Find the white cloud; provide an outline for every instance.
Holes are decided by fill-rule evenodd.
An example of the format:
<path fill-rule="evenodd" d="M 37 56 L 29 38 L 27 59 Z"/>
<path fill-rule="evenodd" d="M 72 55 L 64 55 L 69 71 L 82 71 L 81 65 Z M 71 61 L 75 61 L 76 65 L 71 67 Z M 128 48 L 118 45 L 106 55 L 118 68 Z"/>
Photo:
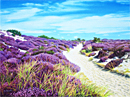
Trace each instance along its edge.
<path fill-rule="evenodd" d="M 85 2 L 92 1 L 97 1 L 104 2 L 108 1 L 112 2 L 125 3 L 130 3 L 130 0 L 74 0 L 76 1 L 72 0 L 68 0 L 68 2 L 67 0 L 65 4 L 70 4 L 68 3 L 73 4 L 80 2 L 82 2 L 87 1 Z"/>
<path fill-rule="evenodd" d="M 70 34 L 67 34 L 67 36 L 70 36 Z"/>
<path fill-rule="evenodd" d="M 103 36 L 109 36 L 109 34 L 103 34 Z"/>
<path fill-rule="evenodd" d="M 113 14 L 108 14 L 110 15 L 100 16 L 87 17 L 79 19 L 74 19 L 60 23 L 53 24 L 53 26 L 58 26 L 58 30 L 62 30 L 64 34 L 65 32 L 72 33 L 88 33 L 95 32 L 100 34 L 101 33 L 111 33 L 116 32 L 129 31 L 129 26 L 130 28 L 129 22 L 130 18 L 128 17 L 117 16 Z"/>
<path fill-rule="evenodd" d="M 12 23 L 5 23 L 5 21 L 2 25 L 2 29 L 7 29 L 11 27 L 14 28 L 20 28 L 25 30 L 29 30 L 28 29 L 32 31 L 32 30 L 47 29 L 55 29 L 54 32 L 58 31 L 57 30 L 55 26 L 52 26 L 52 24 L 59 23 L 66 21 L 68 18 L 68 17 L 52 16 L 41 17 L 43 16 L 39 17 L 41 16 L 37 17 L 39 16 L 35 17 L 31 17 L 29 21 L 18 22 Z"/>
<path fill-rule="evenodd" d="M 38 29 L 55 29 L 55 31 L 49 32 L 46 33 L 50 33 L 54 32 L 67 33 L 94 33 L 98 34 L 113 33 L 124 32 L 129 31 L 130 26 L 129 23 L 130 18 L 128 17 L 123 17 L 118 15 L 118 16 L 114 14 L 108 14 L 110 15 L 101 16 L 85 17 L 86 18 L 76 19 L 71 19 L 67 16 L 51 16 L 41 17 L 39 16 L 30 18 L 30 20 L 28 21 L 12 23 L 3 23 L 1 28 L 3 29 L 7 29 L 11 27 L 13 28 L 17 28 L 27 30 L 31 30 L 30 32 L 28 31 L 27 33 L 35 33 L 36 30 L 38 30 L 40 34 L 41 33 L 44 33 L 45 31 L 43 32 Z M 32 31 L 34 32 L 31 32 Z"/>
<path fill-rule="evenodd" d="M 41 4 L 29 3 L 25 3 L 21 5 L 28 6 L 45 6 Z"/>
<path fill-rule="evenodd" d="M 74 36 L 75 39 L 79 38 L 77 37 L 79 36 Z"/>
<path fill-rule="evenodd" d="M 130 31 L 129 33 L 125 33 L 124 35 L 130 35 Z"/>
<path fill-rule="evenodd" d="M 130 3 L 130 0 L 116 0 L 116 2 L 124 4 L 126 3 Z"/>
<path fill-rule="evenodd" d="M 42 11 L 40 9 L 36 8 L 32 8 L 30 9 L 29 7 L 28 9 L 24 9 L 18 10 L 15 12 L 10 13 L 12 14 L 7 15 L 3 15 L 3 18 L 7 20 L 12 20 L 21 19 L 28 18 L 35 15 L 37 12 Z"/>
<path fill-rule="evenodd" d="M 5 11 L 7 10 L 3 11 L 0 11 L 0 14 L 7 13 L 9 13 L 9 11 Z"/>
<path fill-rule="evenodd" d="M 52 33 L 49 31 L 41 31 L 43 30 L 32 31 L 28 30 L 30 31 L 27 30 L 25 30 L 21 32 L 28 33 L 33 33 L 31 34 L 35 33 L 39 34 L 40 33 Z"/>

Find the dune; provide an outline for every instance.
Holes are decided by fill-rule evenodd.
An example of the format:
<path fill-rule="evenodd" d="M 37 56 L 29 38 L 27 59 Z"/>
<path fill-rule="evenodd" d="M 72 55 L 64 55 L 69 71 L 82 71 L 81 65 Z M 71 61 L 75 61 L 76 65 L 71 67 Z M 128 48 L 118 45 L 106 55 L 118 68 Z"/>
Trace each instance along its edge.
<path fill-rule="evenodd" d="M 112 91 L 114 94 L 115 95 L 110 97 L 129 97 L 130 95 L 130 78 L 128 78 L 124 76 L 104 70 L 95 64 L 91 61 L 89 61 L 89 58 L 84 55 L 81 55 L 79 51 L 81 50 L 82 46 L 82 44 L 79 44 L 78 46 L 73 49 L 72 48 L 69 52 L 65 51 L 63 53 L 69 61 L 79 66 L 80 66 L 81 69 L 80 72 L 84 72 L 84 76 L 85 74 L 87 78 L 88 76 L 88 79 L 94 83 L 96 83 L 97 86 L 103 86 L 108 87 L 108 89 Z"/>

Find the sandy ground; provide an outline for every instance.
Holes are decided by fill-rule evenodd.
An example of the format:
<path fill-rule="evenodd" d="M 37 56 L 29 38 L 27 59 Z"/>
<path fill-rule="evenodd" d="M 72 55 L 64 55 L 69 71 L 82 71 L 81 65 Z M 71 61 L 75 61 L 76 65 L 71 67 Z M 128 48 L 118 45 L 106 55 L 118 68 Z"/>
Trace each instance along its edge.
<path fill-rule="evenodd" d="M 108 86 L 108 89 L 112 91 L 113 91 L 114 95 L 110 97 L 130 97 L 130 78 L 128 78 L 124 76 L 122 76 L 118 74 L 103 70 L 103 69 L 94 64 L 90 61 L 88 61 L 88 57 L 87 57 L 83 55 L 81 55 L 79 51 L 81 50 L 82 46 L 82 44 L 79 44 L 78 46 L 73 49 L 70 50 L 70 52 L 64 51 L 63 53 L 70 62 L 74 63 L 79 66 L 81 67 L 81 72 L 85 72 L 84 73 L 89 79 L 90 80 L 94 83 L 96 83 L 96 85 L 101 86 Z"/>
<path fill-rule="evenodd" d="M 5 31 L 0 31 L 1 32 L 4 33 L 5 35 L 6 36 L 14 38 L 14 40 L 18 39 L 22 41 L 28 41 L 24 39 L 25 38 L 18 35 L 15 35 L 15 37 L 11 35 L 13 33 L 8 32 L 8 33 Z M 22 52 L 26 52 L 26 50 L 18 49 Z M 10 47 L 12 46 L 7 45 L 8 46 Z M 0 34 L 1 35 L 3 34 L 0 33 Z M 6 46 L 6 44 L 3 42 L 5 44 Z"/>

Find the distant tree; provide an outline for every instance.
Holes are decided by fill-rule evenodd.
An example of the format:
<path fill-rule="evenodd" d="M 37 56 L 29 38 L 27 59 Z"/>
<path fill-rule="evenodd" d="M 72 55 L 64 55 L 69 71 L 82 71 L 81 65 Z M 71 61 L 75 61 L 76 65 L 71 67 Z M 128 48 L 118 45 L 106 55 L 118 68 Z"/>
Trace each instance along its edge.
<path fill-rule="evenodd" d="M 100 42 L 101 42 L 100 38 L 94 37 L 93 42 L 97 43 Z"/>
<path fill-rule="evenodd" d="M 8 30 L 7 31 L 7 32 L 11 32 L 13 36 L 17 35 L 21 36 L 21 32 L 17 30 L 10 29 Z"/>
<path fill-rule="evenodd" d="M 49 39 L 49 37 L 45 35 L 40 35 L 42 36 L 37 36 L 39 37 Z"/>
<path fill-rule="evenodd" d="M 49 39 L 53 39 L 58 40 L 56 38 L 52 37 L 51 38 L 45 35 L 40 35 L 42 36 L 37 36 L 39 37 Z"/>
<path fill-rule="evenodd" d="M 82 41 L 85 41 L 85 39 L 82 39 Z"/>
<path fill-rule="evenodd" d="M 80 38 L 76 38 L 78 39 L 76 40 L 80 42 L 82 40 Z"/>

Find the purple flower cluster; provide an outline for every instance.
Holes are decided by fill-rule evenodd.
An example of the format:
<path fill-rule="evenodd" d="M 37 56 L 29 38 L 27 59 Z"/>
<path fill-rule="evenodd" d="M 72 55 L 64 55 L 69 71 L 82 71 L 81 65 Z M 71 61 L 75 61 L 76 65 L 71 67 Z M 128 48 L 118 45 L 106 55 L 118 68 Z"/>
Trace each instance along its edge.
<path fill-rule="evenodd" d="M 54 69 L 54 65 L 60 63 L 65 66 L 65 65 L 70 66 L 70 69 L 74 72 L 79 72 L 80 68 L 80 67 L 70 62 L 66 58 L 63 54 L 62 51 L 67 49 L 68 48 L 72 48 L 78 44 L 78 42 L 74 41 L 57 40 L 51 39 L 40 38 L 31 36 L 21 35 L 27 41 L 23 41 L 19 39 L 17 39 L 15 40 L 14 38 L 10 37 L 11 36 L 7 31 L 8 36 L 5 36 L 5 34 L 1 32 L 0 39 L 0 74 L 7 75 L 11 76 L 11 81 L 17 76 L 18 70 L 17 72 L 18 67 L 22 65 L 27 63 L 28 64 L 34 60 L 37 61 L 37 65 L 35 65 L 32 69 L 36 68 L 41 71 L 38 73 L 35 71 L 34 71 L 36 75 L 40 78 L 43 76 L 41 76 L 43 72 L 46 73 L 49 71 L 47 70 L 51 70 L 51 73 Z M 15 89 L 18 91 L 15 93 L 11 94 L 11 96 L 19 97 L 26 96 L 30 97 L 33 96 L 52 96 L 52 92 L 53 91 L 47 91 L 45 94 L 44 90 L 34 87 L 33 86 L 33 90 L 29 88 L 27 90 L 28 84 L 27 87 L 21 90 L 17 90 L 19 89 L 15 87 Z M 53 92 L 53 96 L 58 96 L 58 94 L 56 91 L 54 94 Z M 13 81 L 16 82 L 18 85 L 18 82 L 21 81 L 17 79 Z M 4 96 L 6 96 L 5 91 L 3 95 Z M 10 87 L 12 87 L 11 84 Z M 45 65 L 45 68 L 43 68 L 44 67 Z M 7 77 L 6 75 L 5 78 Z M 1 86 L 0 88 L 1 90 Z M 24 51 L 26 52 L 23 52 Z"/>
<path fill-rule="evenodd" d="M 55 64 L 59 63 L 59 60 L 62 59 L 67 60 L 63 54 L 62 55 L 62 50 L 66 50 L 66 48 L 72 48 L 78 44 L 78 42 L 74 41 L 57 40 L 52 39 L 48 39 L 42 38 L 32 36 L 20 35 L 27 41 L 21 41 L 20 39 L 16 39 L 16 41 L 14 38 L 7 36 L 2 32 L 0 32 L 1 33 L 0 38 L 0 61 L 2 64 L 6 62 L 7 64 L 7 62 L 11 64 L 19 64 L 30 61 L 30 60 L 34 60 L 36 58 L 40 59 L 47 62 L 52 62 L 50 63 Z M 21 50 L 25 50 L 26 52 L 26 53 L 19 51 Z M 51 55 L 54 53 L 56 55 Z M 9 32 L 6 33 L 9 35 Z M 16 60 L 18 61 L 13 61 Z M 11 34 L 10 36 L 12 36 Z"/>
<path fill-rule="evenodd" d="M 55 97 L 59 95 L 58 94 L 56 91 L 55 94 L 52 94 L 52 91 L 49 90 L 49 92 L 48 90 L 46 94 L 46 91 L 44 89 L 40 89 L 36 87 L 33 87 L 33 89 L 29 88 L 30 89 L 23 89 L 15 93 L 11 93 L 10 96 L 19 97 L 32 97 L 33 96 L 38 97 L 42 97 L 55 96 Z"/>
<path fill-rule="evenodd" d="M 97 56 L 95 56 L 95 58 L 99 58 L 101 60 L 98 62 L 105 62 L 108 58 L 112 58 L 116 57 L 121 58 L 127 53 L 130 52 L 130 40 L 117 40 L 107 39 L 103 39 L 100 43 L 96 43 L 91 41 L 86 41 L 83 46 L 83 47 L 81 51 L 79 51 L 83 53 L 82 50 L 83 50 L 85 50 L 84 52 L 86 51 L 86 53 L 91 44 L 92 48 L 92 53 L 88 56 L 90 57 L 93 53 L 94 56 L 94 52 L 93 51 L 99 51 Z M 107 64 L 105 68 L 112 68 L 112 66 L 114 67 L 118 66 L 121 62 L 120 60 L 113 60 Z"/>

